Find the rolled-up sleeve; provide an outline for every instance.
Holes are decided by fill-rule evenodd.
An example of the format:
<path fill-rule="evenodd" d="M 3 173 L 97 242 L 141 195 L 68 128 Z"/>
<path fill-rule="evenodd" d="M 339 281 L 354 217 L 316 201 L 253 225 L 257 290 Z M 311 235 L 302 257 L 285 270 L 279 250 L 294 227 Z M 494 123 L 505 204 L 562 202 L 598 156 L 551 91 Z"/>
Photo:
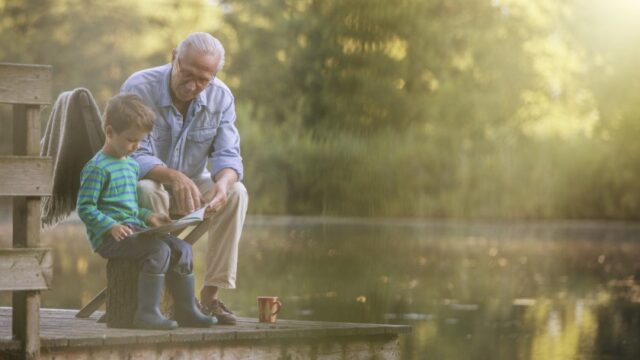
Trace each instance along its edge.
<path fill-rule="evenodd" d="M 239 180 L 243 180 L 243 167 L 242 158 L 240 154 L 240 138 L 239 133 L 235 125 L 236 116 L 233 98 L 232 97 L 230 103 L 222 114 L 220 124 L 213 145 L 213 151 L 210 157 L 211 172 L 213 177 L 221 170 L 227 168 L 233 169 L 238 175 Z"/>

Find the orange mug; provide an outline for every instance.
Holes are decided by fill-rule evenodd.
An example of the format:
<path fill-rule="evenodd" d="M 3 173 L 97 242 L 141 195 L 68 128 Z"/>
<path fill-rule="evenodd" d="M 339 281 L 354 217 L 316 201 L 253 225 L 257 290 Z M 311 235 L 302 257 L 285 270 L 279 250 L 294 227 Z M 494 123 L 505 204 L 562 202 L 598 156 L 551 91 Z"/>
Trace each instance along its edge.
<path fill-rule="evenodd" d="M 263 323 L 276 323 L 276 314 L 279 312 L 283 305 L 281 301 L 275 296 L 261 296 L 257 297 L 259 312 L 259 321 Z"/>

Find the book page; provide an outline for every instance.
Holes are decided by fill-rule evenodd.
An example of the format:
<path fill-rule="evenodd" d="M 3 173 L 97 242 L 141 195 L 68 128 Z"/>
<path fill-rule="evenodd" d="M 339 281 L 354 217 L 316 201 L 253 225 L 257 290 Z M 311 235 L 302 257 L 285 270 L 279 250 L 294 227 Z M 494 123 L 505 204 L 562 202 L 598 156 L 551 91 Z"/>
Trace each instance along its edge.
<path fill-rule="evenodd" d="M 165 234 L 173 231 L 182 229 L 186 227 L 203 221 L 206 208 L 205 206 L 171 223 L 156 227 L 149 228 L 139 231 L 127 236 L 127 238 L 137 237 L 142 235 L 149 236 L 147 235 Z"/>

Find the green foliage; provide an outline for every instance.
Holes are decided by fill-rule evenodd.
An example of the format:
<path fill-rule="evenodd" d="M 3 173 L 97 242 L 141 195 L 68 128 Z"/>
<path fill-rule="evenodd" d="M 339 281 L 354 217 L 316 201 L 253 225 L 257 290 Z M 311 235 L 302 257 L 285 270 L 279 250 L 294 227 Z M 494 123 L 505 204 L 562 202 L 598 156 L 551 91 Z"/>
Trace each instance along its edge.
<path fill-rule="evenodd" d="M 144 67 L 159 65 L 169 60 L 171 50 L 182 37 L 197 28 L 206 31 L 214 30 L 212 19 L 220 11 L 198 0 L 180 1 L 151 1 L 139 3 L 121 0 L 110 1 L 84 0 L 35 0 L 13 1 L 0 1 L 0 59 L 4 62 L 48 64 L 53 66 L 54 94 L 77 87 L 86 87 L 92 91 L 101 104 L 118 91 L 121 84 L 128 75 Z"/>
<path fill-rule="evenodd" d="M 90 88 L 102 104 L 133 71 L 166 62 L 174 45 L 190 31 L 211 31 L 225 43 L 227 64 L 221 75 L 236 95 L 247 186 L 252 196 L 251 212 L 265 214 L 298 214 L 507 218 L 636 218 L 640 209 L 640 150 L 635 140 L 640 129 L 635 105 L 640 88 L 639 52 L 633 44 L 640 34 L 636 19 L 640 8 L 630 0 L 612 4 L 591 0 L 496 0 L 492 1 L 442 0 L 336 0 L 154 1 L 135 3 L 123 1 L 100 2 L 91 0 L 0 1 L 0 61 L 53 64 L 55 93 L 79 86 Z"/>

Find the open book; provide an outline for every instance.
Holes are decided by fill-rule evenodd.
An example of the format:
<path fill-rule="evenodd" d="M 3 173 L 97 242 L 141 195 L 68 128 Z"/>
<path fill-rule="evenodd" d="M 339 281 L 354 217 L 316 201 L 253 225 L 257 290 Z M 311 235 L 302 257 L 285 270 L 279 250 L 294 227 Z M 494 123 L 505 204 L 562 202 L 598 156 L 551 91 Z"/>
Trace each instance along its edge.
<path fill-rule="evenodd" d="M 146 236 L 151 235 L 164 234 L 185 228 L 185 227 L 196 224 L 203 221 L 205 213 L 206 207 L 205 206 L 171 223 L 156 227 L 149 228 L 139 231 L 135 232 L 127 237 L 137 237 L 142 235 Z"/>

